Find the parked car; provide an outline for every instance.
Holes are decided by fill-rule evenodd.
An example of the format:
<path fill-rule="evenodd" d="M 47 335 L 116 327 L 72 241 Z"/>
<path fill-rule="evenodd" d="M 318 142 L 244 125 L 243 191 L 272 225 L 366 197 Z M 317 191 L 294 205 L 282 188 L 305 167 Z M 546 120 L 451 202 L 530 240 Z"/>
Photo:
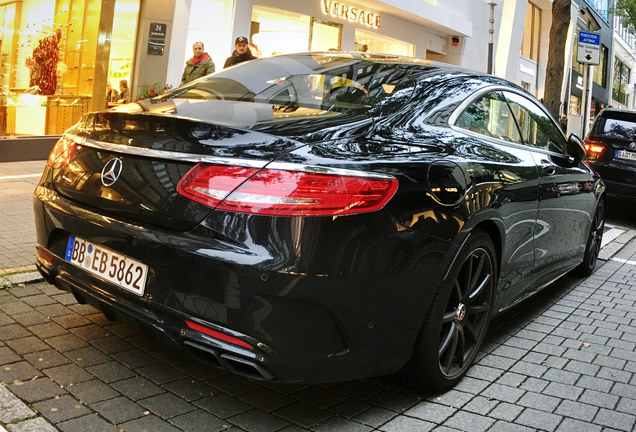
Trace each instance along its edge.
<path fill-rule="evenodd" d="M 603 179 L 606 185 L 608 195 L 618 198 L 632 200 L 636 197 L 636 112 L 632 111 L 606 108 L 597 115 L 588 135 L 585 140 L 585 147 L 587 152 L 586 161 Z"/>
<path fill-rule="evenodd" d="M 160 334 L 194 356 L 240 375 L 259 380 L 322 382 L 398 373 L 409 385 L 435 390 L 451 387 L 464 376 L 482 344 L 491 317 L 525 299 L 573 269 L 587 276 L 594 269 L 604 227 L 604 184 L 584 162 L 583 142 L 575 136 L 567 139 L 540 103 L 517 86 L 498 78 L 411 58 L 339 53 L 307 53 L 256 60 L 213 74 L 157 97 L 102 112 L 88 113 L 63 135 L 51 153 L 34 198 L 37 233 L 37 266 L 48 282 L 99 308 L 108 317 Z"/>

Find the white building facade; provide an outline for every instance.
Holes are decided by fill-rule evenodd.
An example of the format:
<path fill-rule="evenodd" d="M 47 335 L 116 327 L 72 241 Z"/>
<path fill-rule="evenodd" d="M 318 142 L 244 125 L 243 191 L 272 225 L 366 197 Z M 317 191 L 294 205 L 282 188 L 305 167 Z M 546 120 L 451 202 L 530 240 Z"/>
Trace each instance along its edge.
<path fill-rule="evenodd" d="M 616 108 L 628 109 L 632 110 L 636 109 L 636 95 L 635 91 L 636 85 L 636 50 L 636 36 L 630 32 L 623 26 L 618 17 L 614 18 L 614 54 L 611 68 L 612 74 L 612 82 L 611 105 Z"/>

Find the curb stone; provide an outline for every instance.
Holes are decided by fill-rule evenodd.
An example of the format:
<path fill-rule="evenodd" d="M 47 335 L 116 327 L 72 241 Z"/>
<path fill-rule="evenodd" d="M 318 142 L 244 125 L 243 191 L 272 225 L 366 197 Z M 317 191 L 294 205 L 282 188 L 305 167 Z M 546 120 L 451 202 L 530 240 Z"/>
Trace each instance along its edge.
<path fill-rule="evenodd" d="M 636 237 L 636 230 L 630 229 L 619 236 L 604 246 L 601 250 L 599 254 L 599 259 L 606 260 L 610 259 L 619 252 L 629 243 Z"/>
<path fill-rule="evenodd" d="M 5 288 L 10 288 L 12 285 L 23 284 L 42 281 L 43 279 L 40 273 L 36 271 L 24 273 L 8 274 L 2 275 L 2 271 L 0 269 L 0 289 Z"/>
<path fill-rule="evenodd" d="M 0 385 L 0 432 L 6 432 L 2 425 L 7 425 L 10 430 L 31 420 L 38 414 L 31 409 L 15 395 L 2 385 Z M 21 430 L 30 431 L 35 430 L 29 427 Z M 45 422 L 49 426 L 49 430 L 56 431 L 52 426 Z M 47 430 L 41 428 L 37 430 Z"/>

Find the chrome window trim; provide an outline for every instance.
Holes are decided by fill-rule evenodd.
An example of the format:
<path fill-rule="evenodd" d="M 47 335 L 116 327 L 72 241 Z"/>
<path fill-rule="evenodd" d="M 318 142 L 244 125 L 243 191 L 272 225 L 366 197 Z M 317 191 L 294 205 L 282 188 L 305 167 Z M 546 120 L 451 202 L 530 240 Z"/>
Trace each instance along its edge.
<path fill-rule="evenodd" d="M 500 85 L 492 85 L 479 89 L 468 96 L 453 112 L 449 118 L 448 123 L 450 128 L 455 131 L 464 134 L 500 144 L 511 145 L 516 148 L 520 148 L 558 157 L 570 157 L 570 155 L 552 151 L 521 142 L 516 142 L 508 141 L 474 132 L 460 127 L 455 124 L 459 117 L 468 106 L 484 94 L 495 91 L 505 91 L 516 94 L 534 103 L 532 99 L 528 98 L 528 94 L 512 87 L 508 87 Z M 558 124 L 556 124 L 547 110 L 541 103 L 535 103 L 539 108 L 550 119 L 562 136 L 566 144 L 568 140 Z"/>
<path fill-rule="evenodd" d="M 198 155 L 189 153 L 134 147 L 123 144 L 117 144 L 80 137 L 67 133 L 64 138 L 71 140 L 77 144 L 95 149 L 130 155 L 182 162 L 199 163 L 206 163 L 222 165 L 232 165 L 260 169 L 264 168 L 282 170 L 297 171 L 330 175 L 337 175 L 392 180 L 396 178 L 392 175 L 381 173 L 323 166 L 298 164 L 289 162 L 274 162 L 276 161 L 231 158 L 203 155 Z"/>

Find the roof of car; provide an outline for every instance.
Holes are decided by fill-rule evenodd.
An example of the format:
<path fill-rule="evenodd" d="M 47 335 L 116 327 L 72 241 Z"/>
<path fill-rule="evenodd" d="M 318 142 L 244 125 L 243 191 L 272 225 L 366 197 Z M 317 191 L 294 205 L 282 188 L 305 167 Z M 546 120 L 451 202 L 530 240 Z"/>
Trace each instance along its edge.
<path fill-rule="evenodd" d="M 621 113 L 632 114 L 636 114 L 636 111 L 632 110 L 625 109 L 619 108 L 607 107 L 602 110 L 600 114 L 605 113 Z"/>
<path fill-rule="evenodd" d="M 314 52 L 308 52 L 288 54 L 284 54 L 280 56 L 287 56 L 310 55 L 310 56 L 319 55 L 347 58 L 354 60 L 364 60 L 381 63 L 399 63 L 408 65 L 431 66 L 438 68 L 464 72 L 479 75 L 483 75 L 487 76 L 485 73 L 461 67 L 456 65 L 414 57 L 391 54 L 377 53 L 368 53 L 349 51 L 316 51 Z"/>

